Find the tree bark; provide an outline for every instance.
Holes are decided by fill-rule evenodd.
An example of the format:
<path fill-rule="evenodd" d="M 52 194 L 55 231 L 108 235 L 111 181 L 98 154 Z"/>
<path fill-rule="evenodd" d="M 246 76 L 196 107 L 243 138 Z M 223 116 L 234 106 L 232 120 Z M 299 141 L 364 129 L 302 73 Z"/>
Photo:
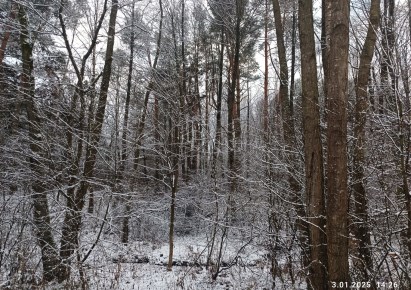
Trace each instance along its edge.
<path fill-rule="evenodd" d="M 242 4 L 240 0 L 235 0 L 235 10 L 234 51 L 233 62 L 231 70 L 231 82 L 229 88 L 228 87 L 227 104 L 228 111 L 227 118 L 227 128 L 228 150 L 228 164 L 229 174 L 228 172 L 230 187 L 230 192 L 235 192 L 237 187 L 237 177 L 239 166 L 238 161 L 236 157 L 236 148 L 235 144 L 236 138 L 235 134 L 236 132 L 235 123 L 237 112 L 235 105 L 236 105 L 236 92 L 237 80 L 239 77 L 239 64 L 240 56 L 241 34 L 240 28 L 242 17 Z"/>
<path fill-rule="evenodd" d="M 5 24 L 4 31 L 5 31 L 3 37 L 0 47 L 0 67 L 2 64 L 4 59 L 5 53 L 9 39 L 11 35 L 11 33 L 12 27 L 7 24 Z M 16 9 L 14 4 L 11 4 L 9 19 L 10 21 L 15 19 L 16 15 Z"/>
<path fill-rule="evenodd" d="M 326 102 L 327 94 L 326 96 L 327 88 L 327 81 L 326 77 L 328 72 L 327 65 L 327 55 L 326 34 L 326 0 L 322 0 L 321 9 L 322 14 L 321 23 L 321 52 L 322 58 L 323 78 L 323 84 L 324 100 L 325 104 Z M 325 111 L 325 116 L 326 114 L 326 109 Z"/>
<path fill-rule="evenodd" d="M 218 66 L 219 71 L 218 76 L 217 100 L 216 103 L 216 129 L 215 140 L 213 150 L 212 177 L 217 178 L 217 164 L 221 147 L 221 128 L 222 124 L 221 119 L 222 104 L 223 82 L 224 55 L 225 45 L 225 40 L 224 36 L 225 32 L 224 25 L 221 26 L 220 41 L 219 59 L 218 61 L 219 65 Z"/>
<path fill-rule="evenodd" d="M 307 219 L 309 223 L 310 259 L 311 260 L 308 279 L 311 289 L 327 289 L 327 256 L 325 226 L 325 209 L 323 157 L 321 136 L 318 81 L 314 32 L 313 19 L 313 4 L 312 0 L 299 0 L 299 28 L 301 59 L 301 72 L 303 112 L 304 153 L 305 161 L 305 198 L 307 201 Z"/>
<path fill-rule="evenodd" d="M 327 89 L 326 95 L 327 99 L 326 107 L 328 112 L 326 117 L 327 123 L 327 186 L 328 193 L 327 200 L 327 222 L 326 226 L 327 234 L 327 246 L 329 282 L 329 287 L 332 287 L 332 282 L 349 282 L 348 251 L 348 215 L 347 160 L 347 119 L 348 85 L 348 62 L 349 40 L 349 18 L 350 0 L 341 0 L 339 1 L 326 1 L 326 13 L 327 67 L 327 73 L 326 77 Z"/>
<path fill-rule="evenodd" d="M 173 143 L 172 148 L 173 146 L 172 153 L 174 156 L 170 157 L 173 159 L 172 164 L 173 166 L 171 174 L 171 196 L 170 213 L 169 236 L 169 255 L 168 260 L 167 271 L 171 271 L 173 264 L 174 242 L 174 237 L 175 215 L 175 210 L 176 194 L 178 189 L 179 165 L 179 160 L 178 162 L 179 157 L 178 154 L 179 150 L 177 147 L 180 145 L 178 144 L 179 134 L 180 134 L 177 125 L 174 129 Z"/>
<path fill-rule="evenodd" d="M 128 129 L 129 107 L 131 95 L 132 79 L 133 69 L 134 49 L 135 31 L 134 33 L 135 17 L 135 3 L 133 0 L 131 10 L 131 26 L 130 47 L 130 51 L 128 72 L 127 83 L 126 96 L 125 109 L 123 123 L 121 143 L 121 157 L 119 171 L 119 180 L 115 182 L 121 182 L 124 177 L 124 173 L 126 165 L 127 157 L 127 141 Z M 125 197 L 125 211 L 126 211 L 122 226 L 122 238 L 121 236 L 122 243 L 128 243 L 129 237 L 129 221 L 131 208 L 130 205 L 130 196 Z"/>
<path fill-rule="evenodd" d="M 379 114 L 385 114 L 387 110 L 394 111 L 396 107 L 395 90 L 397 79 L 393 64 L 395 39 L 394 32 L 394 8 L 395 0 L 384 0 L 383 3 L 384 10 L 381 19 L 381 29 L 382 37 L 381 44 L 382 56 L 380 60 L 380 65 L 381 69 L 380 73 L 381 83 L 381 88 L 379 96 Z"/>
<path fill-rule="evenodd" d="M 295 84 L 295 74 L 296 52 L 296 23 L 297 25 L 296 12 L 295 1 L 293 0 L 293 9 L 292 20 L 291 51 L 291 62 L 290 91 L 289 96 L 290 102 L 289 100 L 290 106 L 290 115 L 294 117 L 294 106 Z"/>
<path fill-rule="evenodd" d="M 268 66 L 268 60 L 269 56 L 268 49 L 268 15 L 269 9 L 268 0 L 265 0 L 265 8 L 264 31 L 264 88 L 263 111 L 263 136 L 264 142 L 268 147 L 269 135 L 269 130 L 268 123 L 269 125 L 268 103 L 268 79 L 269 75 Z"/>
<path fill-rule="evenodd" d="M 172 37 L 174 46 L 175 70 L 177 78 L 178 98 L 173 105 L 174 110 L 173 120 L 170 114 L 168 120 L 170 133 L 169 134 L 169 161 L 171 195 L 169 233 L 169 256 L 167 270 L 171 271 L 173 266 L 174 240 L 175 210 L 175 205 L 176 195 L 178 188 L 179 171 L 181 155 L 184 150 L 184 140 L 182 140 L 184 137 L 181 128 L 184 128 L 185 124 L 184 120 L 182 121 L 184 117 L 185 95 L 185 86 L 183 76 L 183 74 L 180 69 L 181 66 L 178 55 L 178 50 L 176 32 L 176 28 L 174 22 L 174 15 L 171 15 Z M 183 174 L 184 172 L 183 164 L 181 164 Z"/>
<path fill-rule="evenodd" d="M 41 259 L 43 266 L 43 279 L 46 283 L 55 279 L 61 280 L 61 262 L 52 232 L 47 195 L 45 185 L 41 179 L 43 166 L 38 159 L 43 155 L 41 147 L 42 137 L 40 129 L 40 118 L 34 101 L 35 97 L 35 87 L 33 73 L 33 43 L 30 42 L 27 14 L 23 6 L 18 6 L 18 18 L 20 26 L 20 45 L 22 56 L 23 71 L 21 78 L 21 84 L 23 96 L 26 102 L 26 106 L 29 128 L 29 134 L 30 142 L 29 146 L 31 153 L 29 160 L 30 168 L 36 177 L 32 185 L 33 195 L 32 194 L 33 206 L 33 220 L 38 244 L 41 249 Z"/>

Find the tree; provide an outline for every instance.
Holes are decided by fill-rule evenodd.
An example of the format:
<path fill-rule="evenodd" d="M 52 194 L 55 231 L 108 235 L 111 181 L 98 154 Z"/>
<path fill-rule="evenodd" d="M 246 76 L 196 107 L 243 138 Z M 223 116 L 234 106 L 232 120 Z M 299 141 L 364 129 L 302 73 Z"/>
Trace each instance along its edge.
<path fill-rule="evenodd" d="M 354 180 L 353 185 L 353 190 L 355 206 L 355 217 L 358 225 L 355 230 L 355 235 L 359 242 L 359 248 L 361 279 L 370 281 L 370 274 L 373 270 L 373 265 L 371 251 L 371 242 L 370 231 L 368 221 L 368 205 L 365 184 L 365 136 L 368 105 L 367 91 L 371 70 L 371 64 L 377 37 L 377 32 L 380 20 L 380 0 L 372 0 L 369 15 L 369 23 L 366 38 L 361 52 L 355 90 L 356 94 L 355 113 L 354 138 L 355 140 L 353 162 L 354 171 L 353 176 Z M 376 288 L 375 281 L 372 281 L 373 287 Z"/>
<path fill-rule="evenodd" d="M 302 259 L 304 267 L 308 267 L 308 252 L 307 247 L 308 229 L 307 224 L 303 221 L 306 215 L 303 201 L 301 197 L 301 187 L 296 177 L 296 165 L 299 158 L 292 153 L 295 152 L 296 146 L 296 133 L 293 112 L 293 104 L 291 104 L 288 92 L 289 77 L 284 36 L 284 31 L 281 14 L 280 5 L 278 0 L 272 0 L 276 35 L 278 55 L 280 69 L 279 70 L 279 79 L 280 83 L 278 97 L 281 109 L 281 120 L 283 137 L 285 148 L 284 160 L 286 164 L 287 172 L 287 179 L 289 184 L 291 195 L 291 200 L 295 205 L 295 209 L 297 213 L 297 217 L 296 226 L 299 232 L 299 238 L 302 250 Z"/>
<path fill-rule="evenodd" d="M 315 45 L 313 19 L 313 10 L 312 1 L 299 0 L 299 12 L 298 16 L 301 58 L 301 74 L 303 106 L 303 123 L 304 145 L 305 171 L 305 196 L 307 203 L 307 218 L 309 226 L 310 261 L 311 261 L 309 275 L 309 286 L 313 289 L 327 289 L 327 256 L 325 226 L 325 207 L 324 184 L 323 156 L 321 136 L 319 96 Z"/>
<path fill-rule="evenodd" d="M 28 18 L 24 7 L 19 4 L 18 13 L 18 18 L 20 26 L 20 42 L 23 66 L 23 72 L 21 80 L 22 94 L 27 103 L 26 108 L 29 124 L 29 128 L 30 146 L 31 154 L 29 159 L 30 167 L 37 177 L 32 185 L 33 195 L 33 215 L 36 234 L 38 243 L 41 249 L 43 268 L 43 279 L 47 282 L 54 280 L 56 278 L 60 280 L 62 276 L 60 264 L 60 259 L 51 229 L 49 209 L 48 201 L 46 191 L 46 186 L 41 178 L 43 177 L 42 160 L 42 142 L 41 125 L 40 120 L 34 100 L 35 96 L 35 86 L 33 72 L 33 48 L 34 44 L 30 42 L 30 36 L 28 24 Z"/>
<path fill-rule="evenodd" d="M 333 286 L 330 282 L 349 282 L 348 249 L 348 209 L 347 158 L 347 118 L 348 84 L 348 62 L 349 40 L 349 0 L 326 1 L 325 12 L 327 61 L 326 90 L 327 101 L 326 105 L 327 113 L 327 130 L 326 134 L 327 140 L 327 220 L 326 225 L 327 237 L 328 275 L 329 287 Z"/>
<path fill-rule="evenodd" d="M 234 4 L 234 26 L 232 31 L 230 28 L 228 35 L 231 36 L 234 41 L 234 47 L 232 47 L 232 58 L 230 82 L 228 90 L 227 101 L 228 116 L 227 123 L 228 155 L 228 162 L 230 185 L 230 191 L 234 193 L 237 188 L 237 176 L 239 169 L 239 161 L 236 155 L 235 145 L 236 139 L 235 130 L 235 119 L 239 117 L 235 104 L 236 100 L 236 87 L 238 83 L 239 75 L 240 56 L 241 36 L 241 32 L 240 28 L 244 12 L 245 1 L 241 0 L 235 0 Z"/>
<path fill-rule="evenodd" d="M 9 39 L 11 35 L 11 29 L 12 29 L 11 25 L 6 22 L 4 29 L 5 31 L 1 42 L 0 49 L 0 67 L 3 63 L 5 53 Z M 10 8 L 10 13 L 8 21 L 10 21 L 10 22 L 15 19 L 16 15 L 16 5 L 13 3 L 11 3 Z"/>
<path fill-rule="evenodd" d="M 85 199 L 89 186 L 89 179 L 93 177 L 96 160 L 98 145 L 101 135 L 107 101 L 108 90 L 112 71 L 111 67 L 113 55 L 115 36 L 115 29 L 118 7 L 118 0 L 112 0 L 112 4 L 110 14 L 107 46 L 105 56 L 105 61 L 102 76 L 102 83 L 98 100 L 97 108 L 93 123 L 91 127 L 91 138 L 90 143 L 86 149 L 85 159 L 83 171 L 83 180 L 81 181 L 76 193 L 72 199 L 68 201 L 69 209 L 66 213 L 65 222 L 63 229 L 61 241 L 61 257 L 65 259 L 69 258 L 75 250 L 78 245 L 78 236 L 81 228 L 82 210 L 85 203 Z M 70 266 L 65 264 L 64 278 L 68 279 L 70 272 Z"/>

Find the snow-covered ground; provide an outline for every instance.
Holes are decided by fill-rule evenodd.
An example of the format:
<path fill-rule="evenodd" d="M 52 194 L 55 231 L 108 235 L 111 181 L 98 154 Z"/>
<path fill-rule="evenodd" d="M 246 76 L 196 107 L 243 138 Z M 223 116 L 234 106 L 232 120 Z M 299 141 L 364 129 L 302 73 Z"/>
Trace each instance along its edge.
<path fill-rule="evenodd" d="M 265 250 L 252 243 L 238 252 L 238 244 L 229 244 L 225 246 L 222 261 L 226 269 L 219 274 L 216 280 L 212 280 L 212 274 L 215 266 L 210 266 L 207 270 L 204 265 L 207 257 L 207 240 L 203 237 L 183 237 L 175 239 L 174 260 L 184 265 L 174 265 L 172 271 L 167 271 L 167 264 L 169 247 L 167 243 L 134 242 L 126 246 L 107 242 L 103 242 L 93 253 L 84 266 L 87 285 L 91 289 L 151 289 L 155 290 L 168 289 L 273 289 L 269 262 Z M 292 285 L 285 281 L 277 281 L 275 289 L 304 289 L 304 285 Z M 227 266 L 237 257 L 235 265 L 229 267 Z"/>
<path fill-rule="evenodd" d="M 40 289 L 44 290 L 77 289 L 125 289 L 151 289 L 155 290 L 174 289 L 273 289 L 271 270 L 271 258 L 268 252 L 268 238 L 261 234 L 263 228 L 256 219 L 252 224 L 245 223 L 241 218 L 248 214 L 252 216 L 255 212 L 242 211 L 242 215 L 227 228 L 221 253 L 220 268 L 217 278 L 213 279 L 216 269 L 224 224 L 219 222 L 216 228 L 213 220 L 206 218 L 208 209 L 197 209 L 197 215 L 185 216 L 190 199 L 190 194 L 186 200 L 181 192 L 175 230 L 174 249 L 174 260 L 176 264 L 171 271 L 166 271 L 169 253 L 168 230 L 167 195 L 151 196 L 151 206 L 147 206 L 143 198 L 135 198 L 139 202 L 130 224 L 132 231 L 129 244 L 121 244 L 122 203 L 112 202 L 105 222 L 103 222 L 106 205 L 110 198 L 95 192 L 97 214 L 84 214 L 84 226 L 80 235 L 79 258 L 83 259 L 94 244 L 92 252 L 80 267 L 76 254 L 71 262 L 71 279 L 63 284 L 41 285 L 42 274 L 40 253 L 31 226 L 25 226 L 30 219 L 30 203 L 24 195 L 17 199 L 17 195 L 10 196 L 9 202 L 2 203 L 9 210 L 19 207 L 24 215 L 16 217 L 7 211 L 3 216 L 10 216 L 16 225 L 11 230 L 6 227 L 7 223 L 3 222 L 2 232 L 12 235 L 4 240 L 0 237 L 0 241 L 10 249 L 10 255 L 5 256 L 3 267 L 7 272 L 0 273 L 0 288 L 9 289 Z M 290 251 L 293 239 L 285 231 L 278 232 L 280 242 L 276 253 L 277 271 L 275 289 L 306 289 L 299 261 L 299 251 L 295 248 Z M 59 199 L 51 199 L 51 204 L 53 224 L 61 224 L 64 210 L 60 208 Z M 205 267 L 211 248 L 211 237 L 215 227 L 217 231 L 209 266 Z M 59 227 L 55 227 L 55 240 L 60 241 Z M 292 275 L 295 281 L 293 285 L 290 273 L 290 259 L 293 264 Z M 24 228 L 19 233 L 18 228 Z M 32 287 L 39 284 L 39 288 Z M 201 201 L 196 203 L 207 204 Z"/>

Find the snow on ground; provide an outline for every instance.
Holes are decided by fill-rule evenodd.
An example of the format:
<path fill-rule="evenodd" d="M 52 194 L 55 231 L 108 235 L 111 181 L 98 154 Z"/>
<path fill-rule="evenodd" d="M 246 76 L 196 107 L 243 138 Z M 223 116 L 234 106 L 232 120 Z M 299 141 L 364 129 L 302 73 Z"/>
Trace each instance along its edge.
<path fill-rule="evenodd" d="M 217 279 L 213 282 L 211 269 L 206 269 L 204 265 L 207 255 L 207 243 L 205 238 L 193 237 L 175 238 L 174 261 L 184 261 L 189 262 L 189 266 L 174 266 L 172 271 L 167 271 L 169 244 L 163 243 L 135 242 L 126 247 L 120 245 L 106 244 L 106 249 L 111 248 L 113 252 L 107 251 L 104 256 L 102 251 L 94 252 L 88 273 L 90 289 L 161 289 L 267 289 L 271 289 L 271 276 L 267 261 L 261 260 L 264 255 L 263 249 L 257 253 L 254 247 L 246 247 L 244 252 L 240 254 L 242 262 L 222 272 Z M 223 259 L 227 264 L 236 254 L 236 247 L 228 245 L 225 249 L 225 254 Z M 95 268 L 92 264 L 106 259 L 106 263 Z M 149 258 L 149 263 L 136 263 L 137 259 Z"/>
<path fill-rule="evenodd" d="M 10 66 L 18 66 L 23 62 L 19 59 L 14 57 L 9 56 L 5 56 L 3 60 L 4 63 Z"/>
<path fill-rule="evenodd" d="M 207 252 L 207 240 L 202 237 L 180 237 L 175 240 L 174 261 L 190 261 L 190 266 L 174 266 L 172 271 L 167 271 L 166 264 L 168 260 L 168 243 L 152 243 L 140 241 L 124 246 L 119 243 L 111 243 L 103 240 L 84 265 L 85 275 L 87 282 L 88 289 L 115 289 L 124 290 L 139 289 L 143 290 L 193 289 L 216 290 L 239 289 L 273 289 L 270 268 L 270 264 L 266 259 L 266 252 L 257 245 L 248 245 L 238 254 L 238 244 L 229 244 L 225 247 L 223 261 L 228 262 L 236 255 L 240 257 L 237 264 L 221 272 L 214 282 L 212 278 L 212 266 L 208 270 L 203 264 L 206 260 Z M 305 285 L 292 285 L 287 281 L 276 281 L 276 289 L 305 289 Z M 138 258 L 148 257 L 149 263 L 136 263 Z M 55 286 L 57 288 L 49 287 L 48 290 L 61 289 Z M 194 261 L 202 264 L 195 265 Z M 78 287 L 73 285 L 71 289 Z"/>

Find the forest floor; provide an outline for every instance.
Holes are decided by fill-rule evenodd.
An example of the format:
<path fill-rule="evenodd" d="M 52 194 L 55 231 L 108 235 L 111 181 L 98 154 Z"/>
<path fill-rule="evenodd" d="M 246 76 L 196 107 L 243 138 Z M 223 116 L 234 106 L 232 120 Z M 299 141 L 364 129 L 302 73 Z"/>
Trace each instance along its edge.
<path fill-rule="evenodd" d="M 169 246 L 165 243 L 133 242 L 126 246 L 105 241 L 95 250 L 83 267 L 88 289 L 118 289 L 122 290 L 137 289 L 157 290 L 178 289 L 213 289 L 217 290 L 224 289 L 272 289 L 271 267 L 267 257 L 267 253 L 263 248 L 250 244 L 238 250 L 238 245 L 231 244 L 225 245 L 223 249 L 222 270 L 216 279 L 212 280 L 212 275 L 215 270 L 215 264 L 207 269 L 205 265 L 207 257 L 207 244 L 206 239 L 199 237 L 181 237 L 176 239 L 174 250 L 174 265 L 172 271 L 167 271 L 167 266 Z M 305 283 L 291 285 L 287 272 L 283 279 L 276 281 L 275 289 L 305 289 Z M 49 290 L 60 289 L 61 285 L 49 286 Z M 278 267 L 286 272 L 285 258 L 283 264 Z"/>
<path fill-rule="evenodd" d="M 131 222 L 130 243 L 121 244 L 122 203 L 109 203 L 111 197 L 105 198 L 104 193 L 95 192 L 97 214 L 84 214 L 84 227 L 80 236 L 79 259 L 87 257 L 85 262 L 79 264 L 75 256 L 71 263 L 71 280 L 62 284 L 42 285 L 41 254 L 32 233 L 32 228 L 26 224 L 30 217 L 30 203 L 23 203 L 22 212 L 27 215 L 16 218 L 10 213 L 6 214 L 16 223 L 21 222 L 24 226 L 22 231 L 8 230 L 10 237 L 4 239 L 11 251 L 6 251 L 4 269 L 10 269 L 0 274 L 0 289 L 8 289 L 75 290 L 79 289 L 94 290 L 118 289 L 122 290 L 137 289 L 157 290 L 180 289 L 283 289 L 306 289 L 299 258 L 300 254 L 294 243 L 294 236 L 279 230 L 275 257 L 277 272 L 274 288 L 271 274 L 272 258 L 269 254 L 267 237 L 261 234 L 264 227 L 255 218 L 253 223 L 247 222 L 246 215 L 255 216 L 256 212 L 243 211 L 241 217 L 237 218 L 232 226 L 228 228 L 220 255 L 220 246 L 223 226 L 219 224 L 209 266 L 206 266 L 211 248 L 210 238 L 215 224 L 206 217 L 213 210 L 194 208 L 192 217 L 188 214 L 190 204 L 209 204 L 203 200 L 193 200 L 193 196 L 208 197 L 188 191 L 181 191 L 176 216 L 173 265 L 172 271 L 167 271 L 167 265 L 169 252 L 168 229 L 167 195 L 151 195 L 150 202 L 136 195 L 137 205 Z M 61 224 L 65 207 L 60 207 L 56 201 L 51 207 L 52 211 L 53 224 Z M 14 195 L 7 203 L 7 208 L 15 209 L 21 200 Z M 216 272 L 218 259 L 221 263 L 217 277 L 212 279 Z M 107 216 L 103 217 L 107 204 L 111 205 Z M 56 226 L 56 241 L 60 239 Z M 20 197 L 25 201 L 25 196 Z"/>

